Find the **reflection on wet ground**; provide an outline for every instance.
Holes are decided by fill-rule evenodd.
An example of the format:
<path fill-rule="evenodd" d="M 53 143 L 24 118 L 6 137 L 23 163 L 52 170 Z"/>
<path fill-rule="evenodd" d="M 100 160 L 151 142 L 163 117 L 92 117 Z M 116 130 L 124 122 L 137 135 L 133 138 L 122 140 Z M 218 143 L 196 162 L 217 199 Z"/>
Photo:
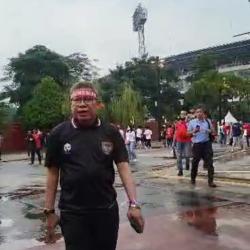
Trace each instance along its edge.
<path fill-rule="evenodd" d="M 120 182 L 115 183 L 120 210 L 121 224 L 121 232 L 118 250 L 165 250 L 165 246 L 169 244 L 171 250 L 183 249 L 188 250 L 200 249 L 204 250 L 208 249 L 225 250 L 233 249 L 238 250 L 249 250 L 248 246 L 250 242 L 247 236 L 250 229 L 250 209 L 249 205 L 243 202 L 236 201 L 236 197 L 235 193 L 225 196 L 223 192 L 216 191 L 199 186 L 194 188 L 181 181 L 182 180 L 172 182 L 158 178 L 151 178 L 144 174 L 149 170 L 139 164 L 132 167 L 137 180 L 137 192 L 143 204 L 143 212 L 146 218 L 147 224 L 145 234 L 139 238 L 130 228 L 127 222 L 126 216 L 127 208 L 127 198 Z M 0 187 L 0 250 L 23 250 L 33 246 L 40 246 L 44 245 L 44 225 L 45 219 L 42 212 L 44 199 L 44 182 L 40 181 L 30 182 L 29 178 L 33 180 L 33 176 L 41 176 L 44 180 L 42 169 L 26 168 L 19 170 L 19 177 L 15 172 L 18 168 L 14 165 L 14 172 L 9 173 L 5 168 L 6 176 L 11 176 L 13 180 L 18 177 L 18 184 L 7 186 L 7 180 L 2 183 L 0 178 L 0 184 L 5 183 L 4 187 Z M 206 243 L 208 248 L 203 247 L 205 235 L 211 237 Z M 249 194 L 244 194 L 239 198 L 250 201 Z M 60 229 L 57 227 L 57 239 L 61 242 L 61 236 Z M 240 244 L 240 248 L 235 248 L 236 244 Z M 195 242 L 196 246 L 191 245 L 191 241 Z M 138 242 L 137 247 L 131 243 Z M 187 244 L 180 242 L 189 240 Z M 20 178 L 24 176 L 22 184 Z M 23 185 L 23 183 L 29 183 L 29 185 Z"/>
<path fill-rule="evenodd" d="M 196 229 L 201 231 L 206 234 L 211 235 L 217 236 L 216 227 L 216 217 L 215 219 L 217 208 L 215 207 L 211 207 L 213 208 L 207 208 L 190 210 L 181 214 L 180 215 L 180 219 L 185 222 L 189 225 L 195 227 Z"/>
<path fill-rule="evenodd" d="M 217 235 L 216 226 L 216 212 L 219 207 L 232 202 L 209 194 L 200 194 L 199 192 L 191 190 L 177 190 L 174 185 L 165 185 L 165 188 L 159 188 L 159 186 L 148 183 L 142 182 L 138 187 L 139 196 L 142 197 L 144 214 L 148 217 L 152 216 L 168 214 L 176 214 L 180 221 L 201 231 L 206 234 L 213 235 Z M 1 226 L 3 234 L 0 238 L 0 250 L 1 248 L 1 242 L 5 246 L 3 243 L 7 243 L 11 241 L 19 241 L 25 239 L 35 239 L 39 242 L 44 242 L 45 237 L 44 218 L 42 211 L 44 194 L 44 190 L 39 186 L 31 186 L 27 187 L 23 187 L 17 190 L 3 195 L 10 198 L 1 204 L 1 218 L 3 221 L 11 217 L 9 224 L 5 222 L 5 227 Z M 118 188 L 118 198 L 120 206 L 121 221 L 126 222 L 126 215 L 127 203 L 123 189 Z M 61 238 L 60 230 L 58 227 L 57 235 L 57 239 Z"/>
<path fill-rule="evenodd" d="M 189 225 L 192 226 L 198 230 L 199 230 L 206 234 L 211 235 L 217 236 L 216 227 L 216 218 L 215 218 L 217 210 L 217 207 L 214 207 L 213 204 L 215 202 L 221 202 L 226 201 L 226 200 L 211 196 L 207 195 L 202 196 L 196 192 L 192 191 L 188 192 L 187 191 L 183 191 L 176 194 L 181 197 L 178 200 L 179 201 L 179 205 L 183 206 L 187 205 L 192 207 L 192 209 L 183 212 L 179 214 L 179 218 L 184 222 L 185 222 Z M 187 197 L 189 198 L 182 199 L 183 196 Z"/>
<path fill-rule="evenodd" d="M 43 212 L 44 187 L 40 185 L 32 185 L 30 186 L 25 186 L 10 192 L 6 193 L 1 193 L 0 208 L 0 220 L 1 222 L 0 227 L 3 237 L 0 237 L 0 249 L 4 249 L 15 241 L 17 244 L 13 244 L 13 249 L 23 249 L 25 248 L 20 248 L 22 244 L 26 245 L 32 238 L 35 245 L 37 242 L 44 242 L 45 232 L 45 218 Z M 61 237 L 60 229 L 57 227 L 57 239 L 60 239 Z"/>

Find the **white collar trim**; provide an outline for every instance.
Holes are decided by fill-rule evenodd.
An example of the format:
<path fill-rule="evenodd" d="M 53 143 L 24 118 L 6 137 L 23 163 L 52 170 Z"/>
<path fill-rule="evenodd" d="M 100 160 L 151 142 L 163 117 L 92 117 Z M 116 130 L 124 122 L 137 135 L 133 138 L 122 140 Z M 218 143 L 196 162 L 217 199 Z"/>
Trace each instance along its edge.
<path fill-rule="evenodd" d="M 76 130 L 78 127 L 74 121 L 73 117 L 71 120 L 72 127 L 73 126 Z M 96 127 L 100 127 L 101 125 L 101 121 L 98 117 Z"/>

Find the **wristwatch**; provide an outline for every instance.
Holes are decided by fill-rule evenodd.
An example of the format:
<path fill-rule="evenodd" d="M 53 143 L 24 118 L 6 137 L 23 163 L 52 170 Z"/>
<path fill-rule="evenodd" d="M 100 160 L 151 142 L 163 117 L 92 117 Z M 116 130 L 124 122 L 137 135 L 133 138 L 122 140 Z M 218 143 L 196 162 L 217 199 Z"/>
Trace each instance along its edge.
<path fill-rule="evenodd" d="M 141 204 L 137 201 L 129 201 L 129 206 L 130 208 L 134 208 L 141 209 Z"/>
<path fill-rule="evenodd" d="M 54 214 L 55 213 L 55 209 L 50 209 L 44 208 L 43 212 L 45 215 Z"/>

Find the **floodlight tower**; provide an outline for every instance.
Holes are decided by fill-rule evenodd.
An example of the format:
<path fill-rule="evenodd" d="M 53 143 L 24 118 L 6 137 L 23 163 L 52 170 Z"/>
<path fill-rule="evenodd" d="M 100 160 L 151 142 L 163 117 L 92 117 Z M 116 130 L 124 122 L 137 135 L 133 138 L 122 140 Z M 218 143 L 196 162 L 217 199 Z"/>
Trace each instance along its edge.
<path fill-rule="evenodd" d="M 138 50 L 140 59 L 147 55 L 146 54 L 145 37 L 144 30 L 144 26 L 147 20 L 148 13 L 146 8 L 143 8 L 141 4 L 139 4 L 136 9 L 133 15 L 133 31 L 138 33 L 139 48 Z"/>

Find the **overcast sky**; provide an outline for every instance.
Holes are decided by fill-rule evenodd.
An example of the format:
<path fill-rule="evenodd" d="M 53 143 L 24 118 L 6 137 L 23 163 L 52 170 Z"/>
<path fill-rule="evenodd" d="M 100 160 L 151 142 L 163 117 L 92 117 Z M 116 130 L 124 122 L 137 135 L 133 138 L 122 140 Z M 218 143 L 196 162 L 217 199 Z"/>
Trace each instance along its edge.
<path fill-rule="evenodd" d="M 0 0 L 0 70 L 8 62 L 8 58 L 16 56 L 19 52 L 23 52 L 34 45 L 41 44 L 59 53 L 66 55 L 75 52 L 86 52 L 90 58 L 95 58 L 99 60 L 98 66 L 102 68 L 102 74 L 107 73 L 109 69 L 137 55 L 138 47 L 137 34 L 132 32 L 132 15 L 139 1 L 133 0 Z M 242 37 L 237 39 L 233 38 L 234 34 L 250 31 L 250 3 L 246 0 L 142 0 L 143 5 L 148 9 L 148 20 L 145 26 L 146 43 L 148 54 L 153 55 L 165 56 L 235 41 L 246 38 Z"/>

